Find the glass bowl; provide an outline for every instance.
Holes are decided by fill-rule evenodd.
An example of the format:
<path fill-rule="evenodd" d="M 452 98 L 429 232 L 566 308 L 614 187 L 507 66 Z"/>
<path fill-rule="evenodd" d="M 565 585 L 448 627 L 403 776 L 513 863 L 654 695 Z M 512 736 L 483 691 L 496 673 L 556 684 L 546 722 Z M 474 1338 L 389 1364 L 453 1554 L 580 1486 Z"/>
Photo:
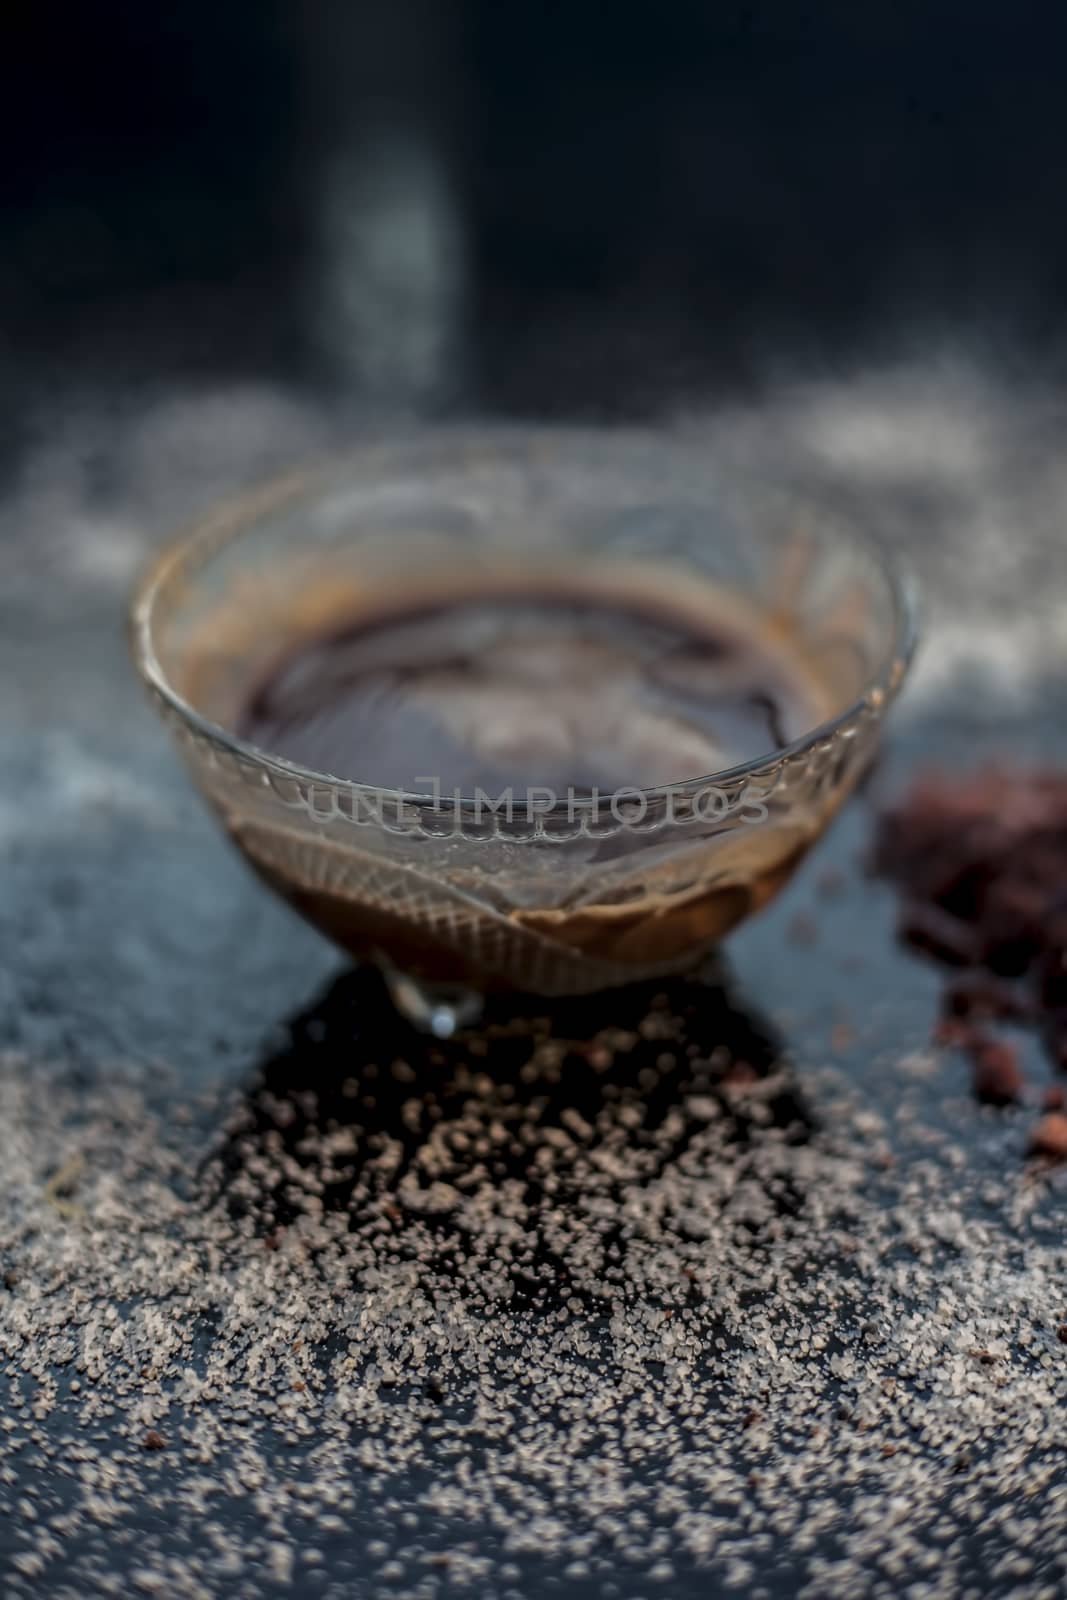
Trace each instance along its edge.
<path fill-rule="evenodd" d="M 344 950 L 382 966 L 398 1005 L 416 1022 L 444 1035 L 475 1013 L 485 990 L 503 988 L 557 997 L 683 971 L 776 893 L 833 817 L 869 763 L 914 649 L 914 609 L 909 589 L 868 533 L 869 513 L 840 497 L 720 472 L 702 450 L 650 433 L 504 427 L 437 432 L 360 449 L 339 462 L 291 474 L 209 515 L 160 557 L 134 594 L 131 623 L 134 658 L 200 790 L 249 864 L 272 889 Z M 736 615 L 770 623 L 820 681 L 825 717 L 795 742 L 723 772 L 681 775 L 675 784 L 599 797 L 527 795 L 495 809 L 480 797 L 376 788 L 372 762 L 359 781 L 303 768 L 235 734 L 247 698 L 281 654 L 341 623 L 372 595 L 403 592 L 415 572 L 460 596 L 488 573 L 561 584 L 625 585 L 692 609 L 727 590 Z"/>

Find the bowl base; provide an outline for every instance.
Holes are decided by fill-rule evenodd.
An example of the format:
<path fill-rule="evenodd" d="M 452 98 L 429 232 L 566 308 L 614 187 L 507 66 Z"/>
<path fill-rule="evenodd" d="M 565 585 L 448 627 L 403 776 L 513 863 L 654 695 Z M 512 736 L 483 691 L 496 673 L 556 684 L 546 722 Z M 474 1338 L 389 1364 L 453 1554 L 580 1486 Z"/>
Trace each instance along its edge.
<path fill-rule="evenodd" d="M 449 1039 L 460 1030 L 480 1020 L 484 1006 L 484 996 L 473 989 L 458 985 L 423 982 L 405 973 L 384 966 L 381 970 L 392 1003 L 403 1018 L 415 1029 L 441 1039 Z"/>

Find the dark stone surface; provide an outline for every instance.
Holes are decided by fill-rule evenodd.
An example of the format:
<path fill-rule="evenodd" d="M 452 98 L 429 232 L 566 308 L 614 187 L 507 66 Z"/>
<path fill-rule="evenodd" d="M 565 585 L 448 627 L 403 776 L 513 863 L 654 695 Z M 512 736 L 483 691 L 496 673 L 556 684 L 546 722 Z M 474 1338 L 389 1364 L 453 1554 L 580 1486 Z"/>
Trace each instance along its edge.
<path fill-rule="evenodd" d="M 392 1026 L 369 979 L 346 977 L 331 989 L 336 957 L 250 880 L 198 805 L 134 681 L 123 646 L 123 603 L 133 567 L 166 528 L 220 492 L 339 435 L 333 418 L 276 390 L 166 396 L 136 417 L 93 407 L 55 419 L 7 494 L 0 574 L 0 1042 L 29 1075 L 41 1063 L 75 1087 L 124 1073 L 162 1115 L 209 1087 L 250 1093 L 263 1076 L 280 1096 L 313 1083 L 329 1094 L 350 1025 L 361 1049 L 380 1056 Z M 1051 666 L 1063 641 L 1062 475 L 1040 440 L 1054 436 L 1057 408 L 1043 395 L 1008 391 L 964 363 L 937 370 L 917 365 L 846 384 L 794 388 L 761 406 L 723 411 L 701 423 L 711 450 L 846 475 L 893 513 L 902 546 L 927 577 L 927 651 L 879 772 L 777 905 L 730 943 L 731 1012 L 709 1001 L 706 1026 L 740 1034 L 752 1055 L 787 1049 L 804 1118 L 823 1126 L 836 1112 L 810 1071 L 832 1054 L 845 1064 L 876 1114 L 892 1115 L 901 1057 L 927 1049 L 940 984 L 934 970 L 895 947 L 893 892 L 863 875 L 873 804 L 922 760 L 963 765 L 994 755 L 1016 761 L 1066 757 L 1063 678 Z M 921 1085 L 922 1120 L 952 1136 L 971 1172 L 1000 1182 L 1023 1167 L 1029 1113 L 993 1114 L 969 1101 L 964 1063 L 946 1055 Z M 36 1467 L 22 1456 L 0 1491 L 0 1585 L 6 1594 L 94 1593 L 72 1541 L 33 1582 L 8 1563 L 25 1545 L 14 1506 Z M 949 1587 L 920 1593 L 1050 1594 L 1063 1525 L 1032 1528 L 1030 1577 L 988 1578 L 1004 1550 L 997 1528 L 957 1560 Z M 194 1471 L 175 1462 L 170 1512 L 131 1510 L 115 1540 L 100 1545 L 122 1592 L 141 1537 L 178 1554 L 201 1538 L 197 1513 L 180 1507 L 176 1481 Z M 361 1553 L 371 1531 L 359 1520 L 325 1540 L 323 1578 L 297 1593 L 385 1594 Z M 574 1597 L 611 1592 L 529 1558 L 514 1592 Z M 618 1595 L 708 1595 L 704 1577 L 683 1565 L 669 1584 L 620 1573 Z M 606 1000 L 556 1022 L 563 1034 L 594 1028 L 630 1002 Z M 756 1558 L 767 1593 L 797 1592 L 771 1551 Z M 214 1132 L 195 1118 L 181 1137 L 191 1172 Z M 274 1593 L 270 1579 L 253 1570 L 234 1580 L 233 1594 Z M 421 1525 L 420 1536 L 446 1544 L 464 1531 L 443 1522 Z M 828 865 L 844 875 L 842 893 L 821 897 L 815 888 Z M 797 938 L 797 913 L 815 919 L 814 939 Z M 407 1503 L 425 1486 L 413 1480 L 394 1491 Z M 1049 1071 L 1027 1044 L 1035 1084 Z M 944 1204 L 955 1204 L 951 1168 L 944 1168 Z M 904 1569 L 899 1592 L 922 1574 Z M 6 1227 L 0 1183 L 0 1244 Z"/>

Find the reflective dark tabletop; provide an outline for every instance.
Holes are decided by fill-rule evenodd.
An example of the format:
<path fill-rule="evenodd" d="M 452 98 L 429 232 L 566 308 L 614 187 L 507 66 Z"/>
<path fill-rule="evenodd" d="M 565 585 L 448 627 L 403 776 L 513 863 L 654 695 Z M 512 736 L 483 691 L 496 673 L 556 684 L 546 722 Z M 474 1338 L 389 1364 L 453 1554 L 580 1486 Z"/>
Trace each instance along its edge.
<path fill-rule="evenodd" d="M 928 764 L 959 775 L 992 759 L 1017 776 L 1067 757 L 1064 399 L 1036 319 L 1025 344 L 997 343 L 996 279 L 1025 323 L 1048 284 L 1004 264 L 1003 237 L 1021 237 L 1054 277 L 1062 208 L 1021 201 L 993 119 L 982 138 L 997 203 L 957 179 L 974 83 L 999 83 L 997 28 L 984 22 L 971 90 L 948 85 L 949 33 L 927 53 L 906 116 L 895 97 L 916 19 L 812 55 L 804 29 L 736 7 L 717 32 L 685 6 L 654 35 L 625 8 L 610 41 L 587 20 L 510 31 L 478 4 L 455 35 L 438 8 L 408 3 L 315 28 L 275 6 L 229 9 L 202 51 L 193 25 L 126 40 L 142 76 L 113 67 L 112 94 L 89 106 L 71 40 L 56 78 L 41 23 L 19 32 L 12 57 L 49 86 L 38 139 L 70 104 L 97 129 L 64 182 L 51 144 L 6 208 L 0 299 L 8 307 L 0 532 L 0 1590 L 13 1596 L 599 1597 L 1056 1595 L 1065 1588 L 1063 1420 L 1067 1390 L 1066 1169 L 1027 1154 L 1054 1072 L 1034 1035 L 1015 1033 L 1028 1084 L 1018 1107 L 978 1105 L 961 1056 L 933 1043 L 942 975 L 896 943 L 896 894 L 867 871 L 877 810 Z M 682 434 L 725 464 L 844 484 L 876 510 L 924 588 L 924 645 L 877 770 L 779 901 L 740 932 L 701 978 L 555 1005 L 493 1005 L 482 1028 L 430 1045 L 398 1021 L 372 973 L 352 970 L 250 879 L 202 809 L 140 694 L 125 651 L 124 607 L 136 570 L 182 521 L 294 461 L 416 423 L 549 417 L 591 422 L 627 416 Z M 1039 51 L 1008 97 L 1033 159 L 1056 129 Z M 204 57 L 197 95 L 166 98 L 166 63 Z M 801 84 L 815 58 L 825 117 L 809 119 Z M 241 68 L 249 78 L 240 118 L 226 99 Z"/>

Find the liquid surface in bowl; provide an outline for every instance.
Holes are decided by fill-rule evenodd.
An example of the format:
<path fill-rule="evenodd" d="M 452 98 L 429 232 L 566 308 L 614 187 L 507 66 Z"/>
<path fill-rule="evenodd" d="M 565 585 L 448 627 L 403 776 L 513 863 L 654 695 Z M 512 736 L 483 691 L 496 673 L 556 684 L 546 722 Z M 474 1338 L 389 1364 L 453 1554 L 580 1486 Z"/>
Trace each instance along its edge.
<path fill-rule="evenodd" d="M 435 598 L 431 592 L 400 609 L 395 603 L 304 641 L 275 664 L 246 699 L 238 730 L 252 744 L 306 767 L 384 788 L 425 791 L 434 780 L 445 795 L 549 787 L 559 794 L 672 784 L 718 771 L 768 753 L 800 737 L 828 714 L 825 691 L 799 652 L 769 618 L 743 614 L 724 591 L 702 592 L 700 608 L 683 611 L 662 600 L 586 589 L 545 593 L 523 588 Z"/>

